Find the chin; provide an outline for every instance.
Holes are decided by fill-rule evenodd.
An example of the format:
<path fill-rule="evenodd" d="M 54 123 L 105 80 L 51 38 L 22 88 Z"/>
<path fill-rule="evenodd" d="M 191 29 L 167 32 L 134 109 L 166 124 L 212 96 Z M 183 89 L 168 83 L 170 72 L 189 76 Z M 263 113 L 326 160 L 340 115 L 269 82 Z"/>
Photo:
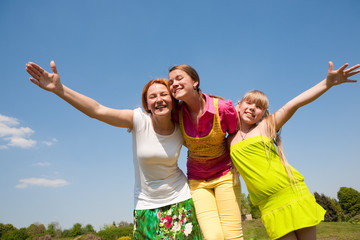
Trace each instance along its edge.
<path fill-rule="evenodd" d="M 171 114 L 171 112 L 168 108 L 167 110 L 157 111 L 159 110 L 154 111 L 155 116 L 156 115 L 160 115 L 158 116 L 163 115 L 167 115 Z"/>

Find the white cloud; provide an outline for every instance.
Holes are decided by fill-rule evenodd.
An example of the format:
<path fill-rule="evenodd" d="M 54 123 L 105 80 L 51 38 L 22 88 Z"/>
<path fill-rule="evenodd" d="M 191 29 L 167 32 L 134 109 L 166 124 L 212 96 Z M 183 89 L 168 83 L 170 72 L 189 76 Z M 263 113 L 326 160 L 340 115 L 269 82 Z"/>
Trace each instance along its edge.
<path fill-rule="evenodd" d="M 6 149 L 10 147 L 30 148 L 36 145 L 36 141 L 29 138 L 30 135 L 34 133 L 34 132 L 31 128 L 27 127 L 18 127 L 16 126 L 20 124 L 19 122 L 16 118 L 10 117 L 3 115 L 0 114 L 0 138 L 6 142 L 9 142 L 5 145 L 0 145 L 0 149 Z"/>
<path fill-rule="evenodd" d="M 53 138 L 49 141 L 43 141 L 42 143 L 48 146 L 51 146 L 57 142 L 59 141 L 55 138 Z"/>
<path fill-rule="evenodd" d="M 34 164 L 34 166 L 38 166 L 43 167 L 52 165 L 48 162 L 38 162 Z"/>
<path fill-rule="evenodd" d="M 57 179 L 53 180 L 42 178 L 29 178 L 25 179 L 20 179 L 19 182 L 20 182 L 17 186 L 16 184 L 16 188 L 26 188 L 31 186 L 50 187 L 61 187 L 65 186 L 69 184 L 70 183 L 63 179 Z"/>

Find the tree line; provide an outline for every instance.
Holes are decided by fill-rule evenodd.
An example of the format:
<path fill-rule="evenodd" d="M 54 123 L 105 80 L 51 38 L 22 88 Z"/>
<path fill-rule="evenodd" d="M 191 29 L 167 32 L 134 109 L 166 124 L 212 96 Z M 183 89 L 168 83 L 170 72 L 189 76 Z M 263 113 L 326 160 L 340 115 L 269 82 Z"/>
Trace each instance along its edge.
<path fill-rule="evenodd" d="M 132 238 L 133 228 L 133 224 L 122 221 L 117 224 L 114 222 L 110 225 L 105 225 L 100 231 L 96 232 L 91 224 L 83 226 L 79 223 L 75 223 L 72 228 L 63 230 L 57 222 L 50 223 L 46 228 L 44 224 L 36 223 L 32 224 L 28 227 L 18 229 L 11 224 L 6 224 L 0 223 L 0 240 L 44 240 L 77 238 L 79 240 L 129 240 Z M 360 193 L 353 188 L 341 187 L 337 193 L 337 199 L 332 198 L 316 192 L 314 194 L 316 200 L 326 211 L 324 222 L 349 222 L 355 224 L 360 224 Z M 241 197 L 241 210 L 242 214 L 251 214 L 253 219 L 261 218 L 260 209 L 251 203 L 250 198 L 243 193 Z"/>
<path fill-rule="evenodd" d="M 72 228 L 68 229 L 62 230 L 60 226 L 57 222 L 50 223 L 46 228 L 44 224 L 36 223 L 32 224 L 26 228 L 22 228 L 18 229 L 11 224 L 6 224 L 0 223 L 0 240 L 42 240 L 65 239 L 71 239 L 75 238 L 79 240 L 128 240 L 132 239 L 133 224 L 122 221 L 117 224 L 114 222 L 110 225 L 105 225 L 100 231 L 96 232 L 91 224 L 83 226 L 79 223 L 75 223 Z"/>

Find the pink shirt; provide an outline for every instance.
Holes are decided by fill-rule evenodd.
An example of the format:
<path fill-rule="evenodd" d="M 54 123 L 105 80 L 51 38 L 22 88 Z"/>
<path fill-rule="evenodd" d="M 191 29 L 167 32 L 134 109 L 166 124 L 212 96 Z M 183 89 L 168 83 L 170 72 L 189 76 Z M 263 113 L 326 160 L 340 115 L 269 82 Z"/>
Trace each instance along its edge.
<path fill-rule="evenodd" d="M 215 113 L 216 115 L 216 110 L 211 97 L 203 93 L 206 100 L 205 111 L 201 117 L 200 117 L 197 130 L 194 123 L 192 122 L 189 111 L 184 103 L 182 103 L 174 116 L 174 119 L 177 123 L 179 120 L 179 113 L 180 109 L 183 109 L 184 126 L 187 134 L 192 137 L 202 137 L 207 136 L 210 132 L 212 128 L 213 124 L 213 117 Z M 223 132 L 228 132 L 229 134 L 234 133 L 237 129 L 237 114 L 231 100 L 225 100 L 219 99 L 218 102 L 219 113 L 220 117 L 221 125 Z"/>
<path fill-rule="evenodd" d="M 189 179 L 204 180 L 212 179 L 220 177 L 228 173 L 232 166 L 230 155 L 229 155 L 228 151 L 223 155 L 206 161 L 194 159 L 188 157 L 187 171 Z M 192 122 L 189 111 L 183 102 L 174 117 L 175 121 L 179 122 L 179 111 L 183 109 L 183 116 L 184 128 L 187 135 L 191 137 L 204 137 L 208 135 L 213 127 L 213 121 L 216 111 L 213 100 L 210 96 L 204 94 L 206 101 L 205 110 L 202 116 L 200 117 L 198 127 Z M 218 105 L 221 128 L 224 133 L 234 133 L 237 129 L 237 113 L 230 99 L 226 101 L 219 99 L 218 101 Z"/>

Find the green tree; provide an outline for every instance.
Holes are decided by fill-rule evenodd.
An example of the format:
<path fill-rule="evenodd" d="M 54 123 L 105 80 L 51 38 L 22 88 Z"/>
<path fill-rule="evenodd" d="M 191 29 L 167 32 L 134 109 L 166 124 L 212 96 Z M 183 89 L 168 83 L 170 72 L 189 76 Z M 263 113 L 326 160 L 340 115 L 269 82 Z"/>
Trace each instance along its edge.
<path fill-rule="evenodd" d="M 345 220 L 348 220 L 358 214 L 360 214 L 360 193 L 354 189 L 353 188 L 341 187 L 337 194 L 339 201 L 339 203 L 341 207 L 344 211 L 345 216 Z"/>
<path fill-rule="evenodd" d="M 3 236 L 2 234 L 1 240 L 26 240 L 29 236 L 26 228 L 19 228 L 21 229 L 17 229 L 6 232 Z"/>
<path fill-rule="evenodd" d="M 324 219 L 325 222 L 334 222 L 338 221 L 338 213 L 331 198 L 322 194 L 321 195 L 316 192 L 315 191 L 314 195 L 317 203 L 323 207 L 326 211 Z"/>
<path fill-rule="evenodd" d="M 75 223 L 72 228 L 71 231 L 71 236 L 74 237 L 82 235 L 84 233 L 82 227 L 83 226 L 79 223 Z"/>
<path fill-rule="evenodd" d="M 332 198 L 331 201 L 332 205 L 333 205 L 337 212 L 338 217 L 338 221 L 344 221 L 345 219 L 344 215 L 344 211 L 341 207 L 338 201 L 337 200 Z"/>
<path fill-rule="evenodd" d="M 72 237 L 71 230 L 70 229 L 66 229 L 62 231 L 61 236 L 63 238 L 71 238 Z"/>
<path fill-rule="evenodd" d="M 95 233 L 96 232 L 91 224 L 87 224 L 84 228 L 83 231 L 85 234 L 90 233 Z"/>
<path fill-rule="evenodd" d="M 255 219 L 261 218 L 261 213 L 259 207 L 252 204 L 250 197 L 251 196 L 246 197 L 248 198 L 248 200 L 250 207 L 250 213 L 252 214 L 252 218 Z"/>
<path fill-rule="evenodd" d="M 31 224 L 27 229 L 27 233 L 31 236 L 38 236 L 42 234 L 45 234 L 46 230 L 45 226 L 43 224 L 37 223 L 33 223 L 35 224 Z"/>
<path fill-rule="evenodd" d="M 15 230 L 17 229 L 11 224 L 6 224 L 0 223 L 0 238 L 5 234 L 8 232 Z"/>
<path fill-rule="evenodd" d="M 46 232 L 48 234 L 52 237 L 57 237 L 61 236 L 62 232 L 58 222 L 51 222 L 48 226 Z"/>
<path fill-rule="evenodd" d="M 244 214 L 249 214 L 251 213 L 251 209 L 249 200 L 246 196 L 245 193 L 242 193 L 241 196 L 241 213 Z"/>

